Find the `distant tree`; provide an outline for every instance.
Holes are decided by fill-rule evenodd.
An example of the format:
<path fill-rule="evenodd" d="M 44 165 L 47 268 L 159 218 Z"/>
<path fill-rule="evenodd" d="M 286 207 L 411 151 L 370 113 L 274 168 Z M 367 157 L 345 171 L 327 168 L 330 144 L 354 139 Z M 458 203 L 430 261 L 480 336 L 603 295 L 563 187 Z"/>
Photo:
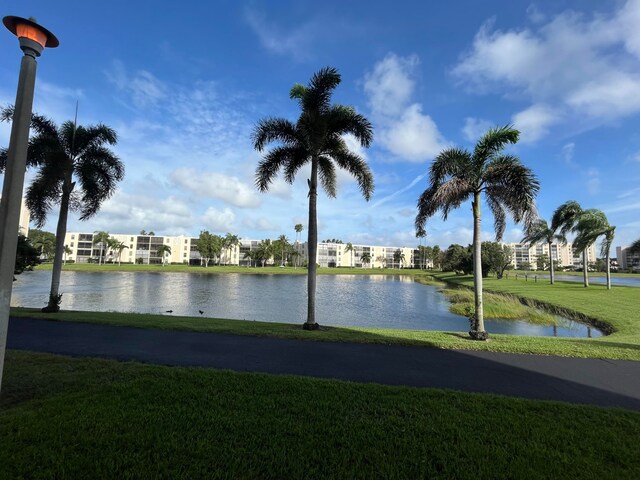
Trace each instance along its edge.
<path fill-rule="evenodd" d="M 473 266 L 472 251 L 467 247 L 457 244 L 453 244 L 448 247 L 443 256 L 442 269 L 444 271 L 462 272 L 469 275 L 473 270 Z"/>
<path fill-rule="evenodd" d="M 370 265 L 371 261 L 371 254 L 368 252 L 363 252 L 361 255 L 360 259 L 363 265 Z"/>
<path fill-rule="evenodd" d="M 206 230 L 202 230 L 196 243 L 196 249 L 200 254 L 201 258 L 204 263 L 205 269 L 213 259 L 220 257 L 222 249 L 222 239 L 220 236 L 212 234 Z"/>
<path fill-rule="evenodd" d="M 30 229 L 28 236 L 30 242 L 39 252 L 41 257 L 48 259 L 52 258 L 55 253 L 55 249 L 56 239 L 53 233 L 37 229 Z"/>
<path fill-rule="evenodd" d="M 67 258 L 68 255 L 72 254 L 73 251 L 72 250 L 69 246 L 65 245 L 63 249 L 63 264 L 66 264 Z"/>
<path fill-rule="evenodd" d="M 394 263 L 398 268 L 402 268 L 403 265 L 405 261 L 405 256 L 401 249 L 396 249 L 393 253 L 393 259 Z"/>
<path fill-rule="evenodd" d="M 382 255 L 380 255 L 376 257 L 376 260 L 377 262 L 382 264 L 382 268 L 385 268 L 387 264 L 387 260 L 386 256 Z"/>
<path fill-rule="evenodd" d="M 440 268 L 440 267 L 442 263 L 442 252 L 438 244 L 433 247 L 432 260 L 434 268 Z"/>
<path fill-rule="evenodd" d="M 560 234 L 556 233 L 560 225 L 556 225 L 553 229 L 553 222 L 550 227 L 545 219 L 539 219 L 532 223 L 526 231 L 525 235 L 521 241 L 523 243 L 532 245 L 537 244 L 546 243 L 548 247 L 550 257 L 552 254 L 552 246 L 554 242 L 566 242 L 566 239 Z M 553 285 L 555 281 L 554 271 L 554 267 L 553 263 L 550 263 L 550 283 Z"/>
<path fill-rule="evenodd" d="M 552 268 L 550 265 L 549 259 L 549 255 L 545 254 L 543 254 L 536 257 L 536 269 L 539 271 L 544 271 L 548 268 Z"/>
<path fill-rule="evenodd" d="M 275 262 L 280 264 L 281 266 L 285 266 L 287 261 L 287 256 L 290 252 L 290 244 L 288 238 L 283 234 L 278 237 L 278 239 L 272 243 L 272 248 L 273 256 Z"/>
<path fill-rule="evenodd" d="M 113 245 L 113 251 L 117 252 L 118 264 L 119 266 L 121 263 L 121 257 L 123 250 L 129 248 L 124 242 L 119 241 Z"/>
<path fill-rule="evenodd" d="M 240 237 L 238 235 L 227 233 L 222 241 L 225 261 L 225 264 L 228 265 L 232 250 L 241 245 Z"/>
<path fill-rule="evenodd" d="M 611 289 L 610 262 L 610 251 L 614 237 L 616 227 L 609 224 L 606 215 L 601 211 L 597 209 L 589 209 L 582 212 L 575 225 L 574 230 L 577 234 L 573 244 L 574 251 L 578 253 L 583 252 L 591 245 L 600 237 L 604 238 L 601 245 L 601 254 L 605 259 L 607 289 Z"/>
<path fill-rule="evenodd" d="M 256 252 L 257 259 L 261 262 L 262 267 L 265 267 L 267 261 L 273 257 L 274 251 L 274 247 L 272 241 L 269 239 L 263 239 L 258 245 Z"/>
<path fill-rule="evenodd" d="M 162 265 L 165 266 L 166 264 L 166 256 L 171 254 L 171 247 L 165 244 L 161 244 L 156 247 L 156 255 L 162 258 Z"/>
<path fill-rule="evenodd" d="M 50 312 L 58 312 L 60 303 L 59 287 L 62 268 L 64 243 L 67 229 L 67 221 L 69 210 L 79 210 L 81 220 L 87 220 L 98 212 L 103 202 L 114 193 L 118 183 L 124 178 L 124 165 L 107 146 L 116 144 L 117 136 L 114 130 L 102 124 L 87 127 L 79 126 L 74 122 L 68 121 L 58 127 L 54 122 L 35 113 L 31 118 L 31 136 L 27 153 L 27 166 L 38 168 L 26 192 L 26 205 L 37 228 L 41 228 L 45 223 L 48 215 L 53 206 L 59 204 L 60 210 L 56 231 L 56 245 L 48 305 L 42 310 Z M 7 107 L 0 114 L 0 120 L 9 121 L 13 118 L 13 107 Z M 7 158 L 7 149 L 1 149 L 0 154 L 0 171 L 4 171 Z"/>
<path fill-rule="evenodd" d="M 108 232 L 102 231 L 95 231 L 93 235 L 93 244 L 98 246 L 100 250 L 99 260 L 99 264 L 103 264 L 103 252 L 106 257 L 106 250 L 108 247 L 108 242 L 110 237 Z"/>
<path fill-rule="evenodd" d="M 483 272 L 494 272 L 499 280 L 503 278 L 504 271 L 512 267 L 513 253 L 513 249 L 497 242 L 482 242 L 482 260 Z"/>
<path fill-rule="evenodd" d="M 350 253 L 350 267 L 353 268 L 353 260 L 354 248 L 352 243 L 350 242 L 349 241 L 346 245 L 345 250 L 344 248 L 345 253 Z"/>
<path fill-rule="evenodd" d="M 28 238 L 22 235 L 18 235 L 18 240 L 15 264 L 14 269 L 14 274 L 16 275 L 20 274 L 26 270 L 29 271 L 33 269 L 33 267 L 40 263 L 40 258 L 39 260 L 40 253 L 31 243 Z"/>
<path fill-rule="evenodd" d="M 318 180 L 328 196 L 335 197 L 337 192 L 336 166 L 345 170 L 354 177 L 364 198 L 369 201 L 374 189 L 373 174 L 364 159 L 350 150 L 343 136 L 350 133 L 362 147 L 368 147 L 373 139 L 373 129 L 371 123 L 351 107 L 331 104 L 332 93 L 341 81 L 341 76 L 335 68 L 326 67 L 314 74 L 307 86 L 295 84 L 290 92 L 290 98 L 298 101 L 301 112 L 296 124 L 284 118 L 268 118 L 260 121 L 253 132 L 252 140 L 255 149 L 261 153 L 272 141 L 280 143 L 266 153 L 259 164 L 256 173 L 256 185 L 260 191 L 266 192 L 279 171 L 283 170 L 285 182 L 293 183 L 296 175 L 304 165 L 310 165 L 310 175 L 307 180 L 309 189 L 308 195 L 309 209 L 308 235 L 307 318 L 303 328 L 310 330 L 319 329 L 315 316 L 317 257 L 317 198 Z"/>
<path fill-rule="evenodd" d="M 294 229 L 296 233 L 296 242 L 298 243 L 300 240 L 300 235 L 304 228 L 302 224 L 299 223 L 294 226 Z"/>
<path fill-rule="evenodd" d="M 574 232 L 579 219 L 584 211 L 577 201 L 568 201 L 558 207 L 553 214 L 551 224 L 551 230 L 558 231 L 563 243 L 567 244 L 567 234 Z M 585 288 L 589 286 L 588 271 L 587 253 L 585 248 L 582 252 L 583 283 Z"/>

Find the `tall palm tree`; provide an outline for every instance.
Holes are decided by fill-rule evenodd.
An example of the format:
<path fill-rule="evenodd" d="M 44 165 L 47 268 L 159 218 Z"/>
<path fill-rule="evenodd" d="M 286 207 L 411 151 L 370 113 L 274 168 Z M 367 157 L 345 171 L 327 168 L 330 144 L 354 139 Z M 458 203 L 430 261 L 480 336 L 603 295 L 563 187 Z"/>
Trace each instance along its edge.
<path fill-rule="evenodd" d="M 371 263 L 371 254 L 368 252 L 363 252 L 360 258 L 360 259 L 363 264 L 363 265 L 367 265 Z"/>
<path fill-rule="evenodd" d="M 301 109 L 300 117 L 295 124 L 284 118 L 269 118 L 261 120 L 254 130 L 252 139 L 255 150 L 262 152 L 269 143 L 276 142 L 280 144 L 266 153 L 256 169 L 256 186 L 261 192 L 266 192 L 279 171 L 283 171 L 285 181 L 292 184 L 298 171 L 306 164 L 310 164 L 309 193 L 308 251 L 309 255 L 307 288 L 308 292 L 307 318 L 304 328 L 311 330 L 319 328 L 315 318 L 315 304 L 317 257 L 317 192 L 318 178 L 328 196 L 336 197 L 336 165 L 354 176 L 365 199 L 369 201 L 374 189 L 373 176 L 365 160 L 349 150 L 343 138 L 344 134 L 352 134 L 363 147 L 367 147 L 372 143 L 373 135 L 371 123 L 351 107 L 331 104 L 332 91 L 340 84 L 341 78 L 336 68 L 326 67 L 314 74 L 307 86 L 297 84 L 290 90 L 290 98 L 297 100 Z"/>
<path fill-rule="evenodd" d="M 99 259 L 99 264 L 103 264 L 103 251 L 106 257 L 106 251 L 109 245 L 109 239 L 110 241 L 109 233 L 104 231 L 95 231 L 93 235 L 93 239 L 92 244 L 98 246 L 100 250 Z"/>
<path fill-rule="evenodd" d="M 51 120 L 37 114 L 32 116 L 31 125 L 32 135 L 30 139 L 27 157 L 27 165 L 38 169 L 26 193 L 26 204 L 31 214 L 31 218 L 39 229 L 43 226 L 53 205 L 60 204 L 60 210 L 56 232 L 56 248 L 53 267 L 49 303 L 43 310 L 53 312 L 59 311 L 59 288 L 63 257 L 64 244 L 69 210 L 79 211 L 81 220 L 87 220 L 98 212 L 103 202 L 114 193 L 118 183 L 124 178 L 124 165 L 107 146 L 116 144 L 117 140 L 116 132 L 108 126 L 101 124 L 84 127 L 70 121 L 65 122 L 59 127 Z M 13 107 L 7 107 L 0 114 L 0 120 L 10 120 L 13 116 Z M 0 171 L 6 163 L 6 150 L 1 150 L 0 155 Z"/>
<path fill-rule="evenodd" d="M 171 248 L 169 245 L 161 244 L 156 247 L 156 255 L 162 258 L 162 265 L 165 266 L 166 262 L 166 255 L 170 255 L 171 253 Z"/>
<path fill-rule="evenodd" d="M 531 224 L 529 228 L 525 233 L 525 235 L 521 241 L 521 243 L 529 244 L 531 245 L 541 243 L 545 243 L 548 245 L 550 261 L 550 285 L 555 283 L 554 265 L 552 251 L 552 246 L 554 242 L 559 242 L 563 241 L 562 235 L 557 234 L 555 229 L 550 228 L 546 220 L 542 219 L 539 219 Z"/>
<path fill-rule="evenodd" d="M 302 224 L 299 223 L 294 226 L 294 229 L 296 233 L 296 242 L 297 244 L 300 240 L 301 232 L 302 232 L 304 228 Z"/>
<path fill-rule="evenodd" d="M 241 245 L 240 237 L 231 233 L 227 233 L 223 240 L 223 245 L 225 252 L 225 264 L 228 265 L 229 263 L 229 257 L 231 257 L 231 251 L 237 246 Z"/>
<path fill-rule="evenodd" d="M 353 258 L 354 248 L 352 243 L 350 242 L 349 241 L 346 245 L 345 249 L 345 253 L 350 252 L 350 267 L 353 268 Z"/>
<path fill-rule="evenodd" d="M 485 340 L 488 336 L 484 326 L 482 288 L 481 243 L 480 235 L 481 217 L 481 200 L 483 192 L 485 200 L 494 217 L 494 224 L 497 241 L 501 240 L 506 226 L 506 216 L 507 212 L 517 222 L 525 221 L 527 225 L 535 218 L 535 198 L 539 189 L 539 182 L 531 170 L 522 164 L 516 156 L 502 153 L 506 144 L 516 144 L 519 138 L 519 131 L 508 125 L 491 129 L 480 138 L 472 152 L 457 148 L 449 148 L 440 152 L 431 165 L 429 185 L 418 200 L 418 211 L 415 222 L 416 230 L 424 229 L 427 220 L 440 210 L 445 221 L 450 211 L 471 198 L 474 224 L 473 233 L 474 286 L 475 308 L 474 327 L 469 334 L 474 339 Z"/>
<path fill-rule="evenodd" d="M 402 268 L 402 263 L 403 265 L 405 260 L 405 256 L 404 254 L 400 249 L 396 249 L 393 253 L 393 258 L 394 264 L 397 264 L 398 268 Z"/>
<path fill-rule="evenodd" d="M 616 227 L 609 224 L 605 214 L 601 211 L 596 209 L 589 209 L 582 212 L 575 225 L 575 230 L 577 234 L 573 244 L 574 249 L 579 253 L 584 251 L 600 237 L 603 237 L 601 248 L 601 256 L 605 257 L 607 286 L 607 289 L 611 289 L 610 262 L 610 251 L 614 237 Z"/>
<path fill-rule="evenodd" d="M 567 201 L 556 209 L 552 217 L 551 230 L 558 231 L 565 244 L 567 243 L 567 234 L 571 232 L 576 232 L 575 228 L 584 211 L 577 201 Z M 583 271 L 583 283 L 585 288 L 589 286 L 587 252 L 587 248 L 581 251 L 582 255 Z"/>

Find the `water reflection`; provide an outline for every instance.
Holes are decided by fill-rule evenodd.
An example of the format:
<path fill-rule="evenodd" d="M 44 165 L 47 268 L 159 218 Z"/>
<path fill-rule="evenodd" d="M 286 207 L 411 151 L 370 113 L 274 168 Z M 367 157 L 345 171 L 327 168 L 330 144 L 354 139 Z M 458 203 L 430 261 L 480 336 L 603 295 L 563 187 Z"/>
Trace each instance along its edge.
<path fill-rule="evenodd" d="M 216 274 L 151 272 L 129 272 L 111 273 L 89 272 L 63 272 L 60 290 L 63 294 L 63 308 L 75 310 L 108 311 L 128 311 L 146 313 L 163 313 L 171 309 L 173 314 L 194 316 L 213 317 L 292 323 L 302 323 L 306 316 L 306 275 Z M 468 331 L 469 327 L 467 318 L 449 312 L 450 302 L 438 291 L 437 287 L 415 283 L 411 277 L 400 275 L 324 275 L 317 278 L 317 321 L 323 325 L 390 328 L 418 330 Z M 484 320 L 488 332 L 535 336 L 567 336 L 574 337 L 601 336 L 599 332 L 577 322 L 559 318 L 557 326 L 540 326 L 521 321 Z M 48 297 L 50 272 L 37 271 L 21 274 L 15 283 L 12 301 L 13 306 L 42 307 Z"/>

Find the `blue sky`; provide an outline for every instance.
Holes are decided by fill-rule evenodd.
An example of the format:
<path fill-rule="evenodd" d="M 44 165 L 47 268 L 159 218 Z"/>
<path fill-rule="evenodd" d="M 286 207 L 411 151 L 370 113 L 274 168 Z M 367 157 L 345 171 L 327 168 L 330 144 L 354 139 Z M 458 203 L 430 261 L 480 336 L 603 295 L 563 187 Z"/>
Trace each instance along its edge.
<path fill-rule="evenodd" d="M 60 38 L 60 48 L 46 51 L 39 61 L 34 109 L 60 122 L 73 118 L 75 100 L 79 100 L 79 124 L 106 123 L 117 130 L 120 139 L 115 151 L 126 164 L 126 179 L 97 216 L 85 223 L 70 215 L 69 231 L 136 232 L 143 228 L 164 235 L 197 234 L 202 229 L 256 239 L 274 238 L 283 233 L 294 239 L 294 224 L 307 224 L 306 171 L 302 171 L 293 186 L 277 180 L 269 193 L 259 194 L 252 183 L 259 154 L 251 149 L 250 134 L 257 120 L 269 115 L 297 119 L 297 104 L 287 97 L 293 83 L 306 83 L 314 72 L 327 65 L 338 67 L 343 79 L 334 96 L 334 102 L 352 105 L 373 122 L 375 139 L 371 148 L 363 152 L 374 173 L 377 188 L 371 202 L 363 201 L 353 180 L 340 173 L 337 199 L 319 196 L 319 237 L 394 246 L 417 246 L 413 225 L 416 200 L 426 186 L 425 174 L 433 157 L 446 146 L 469 147 L 490 126 L 514 123 L 521 131 L 521 142 L 510 150 L 535 171 L 542 185 L 537 204 L 542 217 L 548 219 L 558 205 L 573 198 L 585 208 L 601 208 L 618 230 L 614 245 L 628 244 L 640 236 L 640 1 L 475 1 L 427 2 L 332 1 L 172 2 L 161 1 L 51 2 L 25 0 L 3 14 L 35 17 Z M 471 207 L 465 204 L 444 222 L 438 217 L 427 222 L 427 244 L 471 243 Z M 20 56 L 16 40 L 6 31 L 0 46 L 0 103 L 14 102 Z M 504 240 L 517 241 L 523 236 L 519 225 L 509 224 Z M 483 237 L 493 238 L 492 220 L 485 208 Z M 0 144 L 8 144 L 9 125 L 1 124 Z M 45 228 L 55 232 L 56 210 Z"/>

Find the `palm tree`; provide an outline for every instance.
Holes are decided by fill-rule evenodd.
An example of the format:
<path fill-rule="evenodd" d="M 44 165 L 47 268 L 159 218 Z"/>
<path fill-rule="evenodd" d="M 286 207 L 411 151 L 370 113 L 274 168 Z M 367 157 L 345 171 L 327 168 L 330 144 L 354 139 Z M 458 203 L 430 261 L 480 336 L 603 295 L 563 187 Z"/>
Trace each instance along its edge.
<path fill-rule="evenodd" d="M 223 240 L 223 246 L 225 253 L 225 264 L 228 265 L 229 263 L 229 258 L 231 255 L 231 250 L 237 246 L 241 246 L 241 242 L 239 236 L 227 232 Z"/>
<path fill-rule="evenodd" d="M 296 243 L 299 243 L 301 234 L 304 228 L 302 224 L 299 223 L 294 226 L 294 229 L 296 233 Z"/>
<path fill-rule="evenodd" d="M 59 311 L 59 288 L 68 215 L 70 209 L 80 211 L 80 220 L 89 219 L 98 212 L 103 202 L 114 193 L 118 182 L 124 178 L 124 165 L 106 145 L 116 145 L 117 139 L 116 132 L 108 126 L 101 124 L 86 127 L 77 126 L 75 122 L 67 121 L 59 127 L 51 120 L 37 114 L 32 116 L 31 128 L 34 133 L 30 139 L 26 165 L 39 168 L 26 192 L 26 204 L 31 214 L 31 218 L 39 229 L 44 224 L 48 214 L 54 204 L 60 204 L 60 210 L 56 232 L 56 245 L 49 302 L 43 310 L 53 312 Z M 13 116 L 13 107 L 7 107 L 0 114 L 0 120 L 10 120 Z M 6 150 L 1 150 L 0 155 L 0 171 L 6 163 Z"/>
<path fill-rule="evenodd" d="M 266 263 L 273 255 L 273 245 L 271 239 L 266 239 L 261 241 L 258 245 L 256 252 L 256 259 L 260 260 L 262 264 L 262 267 L 265 267 Z"/>
<path fill-rule="evenodd" d="M 286 263 L 285 258 L 286 258 L 285 254 L 285 250 L 288 250 L 289 244 L 287 236 L 283 234 L 279 236 L 277 241 L 279 246 L 280 246 L 281 252 L 279 252 L 281 255 L 281 266 L 285 266 Z"/>
<path fill-rule="evenodd" d="M 601 248 L 601 256 L 605 257 L 607 286 L 607 289 L 611 289 L 610 264 L 610 252 L 616 227 L 609 224 L 605 214 L 601 211 L 596 209 L 590 209 L 583 211 L 575 225 L 575 230 L 577 234 L 573 244 L 574 250 L 579 253 L 584 251 L 597 240 L 598 237 L 603 237 Z"/>
<path fill-rule="evenodd" d="M 124 242 L 117 241 L 112 247 L 113 250 L 117 252 L 118 260 L 118 265 L 122 264 L 121 263 L 121 255 L 124 249 L 129 248 Z"/>
<path fill-rule="evenodd" d="M 63 248 L 63 264 L 66 264 L 67 256 L 71 254 L 72 253 L 72 249 L 68 246 L 66 244 Z"/>
<path fill-rule="evenodd" d="M 382 268 L 385 268 L 386 266 L 387 260 L 385 256 L 384 255 L 380 255 L 376 257 L 376 261 L 382 264 Z"/>
<path fill-rule="evenodd" d="M 364 266 L 370 264 L 371 260 L 371 254 L 368 252 L 363 252 L 360 258 L 360 259 Z"/>
<path fill-rule="evenodd" d="M 567 244 L 567 234 L 571 232 L 576 232 L 575 228 L 584 211 L 577 201 L 568 201 L 558 207 L 552 216 L 551 229 L 559 232 L 563 242 Z M 581 251 L 582 255 L 583 271 L 583 282 L 585 288 L 589 286 L 588 272 L 587 249 Z"/>
<path fill-rule="evenodd" d="M 308 299 L 307 318 L 304 328 L 310 330 L 319 328 L 315 318 L 315 306 L 317 255 L 317 192 L 318 178 L 328 196 L 336 197 L 336 164 L 354 176 L 365 199 L 369 200 L 374 189 L 373 176 L 365 160 L 349 150 L 343 138 L 344 134 L 352 134 L 363 147 L 367 147 L 372 143 L 373 135 L 371 123 L 351 107 L 331 104 L 332 93 L 342 79 L 336 69 L 327 67 L 314 74 L 307 86 L 297 84 L 290 90 L 290 98 L 297 100 L 301 109 L 300 117 L 295 124 L 284 118 L 267 118 L 258 122 L 252 137 L 254 148 L 261 153 L 270 142 L 280 142 L 277 146 L 265 154 L 256 171 L 256 186 L 264 193 L 282 168 L 285 181 L 292 183 L 301 167 L 310 163 L 309 194 L 308 251 L 309 255 L 308 276 Z"/>
<path fill-rule="evenodd" d="M 552 246 L 554 242 L 559 242 L 563 241 L 562 235 L 557 234 L 555 229 L 550 228 L 546 220 L 542 219 L 539 219 L 533 223 L 525 233 L 525 235 L 521 241 L 521 243 L 529 244 L 531 245 L 541 243 L 545 243 L 548 245 L 550 261 L 550 284 L 554 285 L 555 279 L 552 250 Z"/>
<path fill-rule="evenodd" d="M 97 245 L 100 249 L 99 264 L 103 264 L 103 250 L 106 257 L 106 250 L 109 244 L 109 233 L 104 231 L 96 231 L 93 235 L 93 245 Z"/>
<path fill-rule="evenodd" d="M 404 263 L 405 257 L 404 253 L 399 249 L 396 249 L 393 254 L 393 258 L 394 264 L 398 265 L 398 268 L 402 268 L 402 264 Z"/>
<path fill-rule="evenodd" d="M 162 265 L 165 266 L 166 262 L 166 255 L 170 255 L 171 253 L 171 248 L 169 245 L 161 244 L 156 247 L 156 255 L 162 258 Z"/>
<path fill-rule="evenodd" d="M 350 267 L 353 268 L 353 256 L 354 248 L 351 242 L 348 242 L 346 245 L 345 249 L 345 253 L 350 252 Z"/>
<path fill-rule="evenodd" d="M 518 143 L 519 131 L 508 125 L 491 129 L 480 138 L 472 152 L 457 148 L 451 148 L 441 151 L 431 165 L 429 186 L 418 199 L 418 212 L 415 223 L 416 230 L 424 229 L 427 220 L 440 210 L 445 221 L 450 211 L 471 198 L 474 223 L 473 236 L 474 286 L 475 308 L 474 325 L 470 333 L 471 338 L 485 340 L 488 336 L 484 326 L 480 230 L 481 224 L 481 197 L 484 192 L 485 200 L 493 214 L 496 240 L 500 241 L 505 230 L 507 212 L 517 222 L 525 221 L 527 225 L 535 218 L 535 197 L 539 189 L 539 183 L 532 171 L 521 163 L 517 156 L 501 153 L 506 145 Z"/>
<path fill-rule="evenodd" d="M 640 238 L 639 238 L 631 244 L 631 246 L 627 248 L 627 251 L 630 253 L 640 253 Z"/>

